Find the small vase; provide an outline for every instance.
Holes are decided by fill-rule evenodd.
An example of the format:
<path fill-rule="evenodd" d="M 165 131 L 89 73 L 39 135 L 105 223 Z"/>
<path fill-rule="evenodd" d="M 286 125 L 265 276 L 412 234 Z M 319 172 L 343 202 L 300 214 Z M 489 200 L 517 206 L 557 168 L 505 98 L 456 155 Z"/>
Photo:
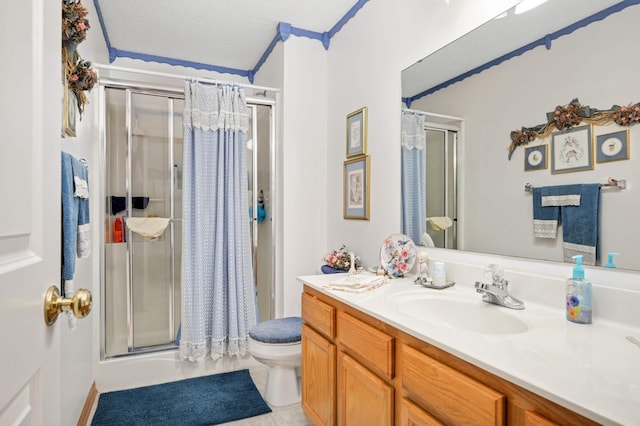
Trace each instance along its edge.
<path fill-rule="evenodd" d="M 327 274 L 344 273 L 348 272 L 347 271 L 340 269 L 334 268 L 327 265 L 322 265 L 321 268 L 322 273 Z"/>

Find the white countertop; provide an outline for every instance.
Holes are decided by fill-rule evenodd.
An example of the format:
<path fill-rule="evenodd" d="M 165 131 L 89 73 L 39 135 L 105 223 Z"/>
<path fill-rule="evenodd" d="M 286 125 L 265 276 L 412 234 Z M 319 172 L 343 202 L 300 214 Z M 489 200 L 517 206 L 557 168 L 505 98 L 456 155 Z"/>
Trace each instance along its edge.
<path fill-rule="evenodd" d="M 322 287 L 344 276 L 340 275 L 298 276 L 301 282 L 348 305 L 509 381 L 600 423 L 628 425 L 640 424 L 640 348 L 627 340 L 626 336 L 640 337 L 640 329 L 594 318 L 592 325 L 576 324 L 566 321 L 564 311 L 525 301 L 525 310 L 514 310 L 482 302 L 481 297 L 473 287 L 459 285 L 441 290 L 428 289 L 416 284 L 410 279 L 396 279 L 377 289 L 362 293 L 352 293 L 326 289 Z M 514 334 L 489 334 L 470 331 L 451 325 L 439 318 L 426 315 L 425 319 L 418 319 L 397 308 L 397 301 L 432 296 L 438 298 L 454 298 L 469 304 L 474 308 L 500 310 L 506 321 L 511 316 L 514 320 L 526 323 L 527 331 Z"/>

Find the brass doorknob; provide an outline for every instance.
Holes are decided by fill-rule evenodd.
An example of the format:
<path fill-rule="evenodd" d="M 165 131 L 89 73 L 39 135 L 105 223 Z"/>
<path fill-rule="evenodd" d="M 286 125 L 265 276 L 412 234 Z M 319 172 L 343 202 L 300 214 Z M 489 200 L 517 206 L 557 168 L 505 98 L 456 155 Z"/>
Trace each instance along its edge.
<path fill-rule="evenodd" d="M 71 310 L 76 318 L 84 318 L 90 313 L 92 305 L 92 296 L 90 291 L 86 289 L 81 289 L 77 290 L 72 298 L 65 298 L 61 296 L 57 287 L 53 285 L 48 288 L 45 296 L 44 313 L 45 323 L 49 326 L 54 324 L 60 312 Z"/>

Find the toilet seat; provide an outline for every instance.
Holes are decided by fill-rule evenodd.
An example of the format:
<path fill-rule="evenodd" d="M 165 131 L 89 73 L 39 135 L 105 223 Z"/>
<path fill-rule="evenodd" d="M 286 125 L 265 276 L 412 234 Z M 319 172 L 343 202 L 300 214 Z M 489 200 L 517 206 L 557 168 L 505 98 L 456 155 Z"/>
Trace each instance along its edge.
<path fill-rule="evenodd" d="M 258 324 L 249 331 L 249 336 L 259 342 L 270 344 L 278 344 L 295 343 L 301 341 L 301 331 L 302 317 L 286 317 L 277 319 L 265 321 Z"/>

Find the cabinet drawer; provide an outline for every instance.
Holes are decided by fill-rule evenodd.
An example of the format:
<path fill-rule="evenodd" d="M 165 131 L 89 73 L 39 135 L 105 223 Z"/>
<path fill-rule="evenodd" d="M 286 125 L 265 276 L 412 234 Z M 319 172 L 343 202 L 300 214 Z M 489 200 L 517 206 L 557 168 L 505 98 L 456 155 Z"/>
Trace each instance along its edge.
<path fill-rule="evenodd" d="M 470 425 L 501 425 L 505 423 L 505 396 L 457 371 L 406 345 L 402 345 L 402 370 L 401 374 L 403 387 L 418 396 L 442 415 L 447 417 L 452 423 Z"/>
<path fill-rule="evenodd" d="M 394 338 L 343 312 L 338 312 L 338 336 L 342 345 L 352 351 L 360 361 L 371 368 L 376 370 L 389 379 L 394 378 Z"/>
<path fill-rule="evenodd" d="M 317 331 L 330 339 L 335 339 L 335 308 L 311 295 L 304 293 L 302 295 L 302 314 L 303 320 Z"/>

